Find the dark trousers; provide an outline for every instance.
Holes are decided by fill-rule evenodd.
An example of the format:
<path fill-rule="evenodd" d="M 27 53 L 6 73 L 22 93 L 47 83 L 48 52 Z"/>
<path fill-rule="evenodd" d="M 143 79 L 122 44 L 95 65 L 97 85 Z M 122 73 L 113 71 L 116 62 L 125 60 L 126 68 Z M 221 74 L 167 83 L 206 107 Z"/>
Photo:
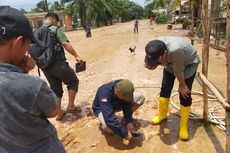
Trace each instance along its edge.
<path fill-rule="evenodd" d="M 60 60 L 59 61 L 55 61 L 53 65 L 49 68 L 45 70 L 43 70 L 43 72 L 47 79 L 50 85 L 50 87 L 54 92 L 58 98 L 62 98 L 63 95 L 62 82 L 67 85 L 67 89 L 70 90 L 70 89 L 76 91 L 77 93 L 78 89 L 79 81 L 74 71 L 69 65 L 67 62 Z"/>
<path fill-rule="evenodd" d="M 170 73 L 166 70 L 164 68 L 163 73 L 162 85 L 161 88 L 160 97 L 170 98 L 173 87 L 174 86 L 175 76 Z M 180 99 L 180 104 L 184 106 L 184 107 L 189 106 L 191 106 L 192 102 L 191 93 L 188 93 L 189 97 L 183 98 L 185 97 L 181 96 L 181 94 L 179 95 Z M 192 90 L 192 86 L 196 73 L 190 77 L 186 79 L 185 78 L 185 82 L 187 86 L 190 90 L 190 91 Z"/>

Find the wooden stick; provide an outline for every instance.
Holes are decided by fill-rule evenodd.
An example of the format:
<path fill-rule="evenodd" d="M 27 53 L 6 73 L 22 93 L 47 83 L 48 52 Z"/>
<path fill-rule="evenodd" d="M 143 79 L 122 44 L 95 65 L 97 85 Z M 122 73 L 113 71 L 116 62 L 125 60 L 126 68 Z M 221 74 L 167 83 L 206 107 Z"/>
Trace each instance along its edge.
<path fill-rule="evenodd" d="M 226 47 L 226 52 L 227 68 L 227 101 L 229 105 L 230 103 L 230 1 L 228 1 L 227 8 L 227 24 L 226 33 L 227 37 L 226 38 L 227 42 Z M 225 116 L 226 126 L 226 153 L 230 153 L 230 112 L 226 112 L 226 118 Z"/>
<path fill-rule="evenodd" d="M 209 17 L 208 8 L 209 1 L 207 0 L 202 0 L 202 7 L 201 18 L 203 34 L 203 38 L 202 55 L 202 73 L 205 75 L 206 79 L 208 75 L 208 71 L 209 55 L 209 51 L 210 37 L 210 33 L 211 29 Z M 202 88 L 203 93 L 204 105 L 203 113 L 204 119 L 207 123 L 208 121 L 208 87 L 205 85 L 203 85 L 203 90 Z"/>
<path fill-rule="evenodd" d="M 225 99 L 219 92 L 213 84 L 208 80 L 207 79 L 202 73 L 198 73 L 198 75 L 202 81 L 210 90 L 215 96 L 220 103 L 225 109 L 226 111 L 230 111 L 230 104 L 228 104 L 225 100 Z"/>

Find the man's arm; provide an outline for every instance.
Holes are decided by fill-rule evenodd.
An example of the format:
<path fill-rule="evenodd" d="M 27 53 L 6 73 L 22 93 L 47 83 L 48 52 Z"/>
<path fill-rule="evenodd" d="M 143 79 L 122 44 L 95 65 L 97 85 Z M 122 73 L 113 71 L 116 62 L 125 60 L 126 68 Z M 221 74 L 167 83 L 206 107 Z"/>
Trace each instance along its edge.
<path fill-rule="evenodd" d="M 185 98 L 189 96 L 187 95 L 191 92 L 190 91 L 187 86 L 185 82 L 184 75 L 184 73 L 181 73 L 181 74 L 177 76 L 177 79 L 179 83 L 179 87 L 178 92 Z"/>
<path fill-rule="evenodd" d="M 49 118 L 52 118 L 57 116 L 58 110 L 57 106 L 53 111 L 46 115 L 48 116 L 45 117 Z"/>
<path fill-rule="evenodd" d="M 188 97 L 188 94 L 190 91 L 187 86 L 185 82 L 184 73 L 184 67 L 185 69 L 184 65 L 185 55 L 183 50 L 182 49 L 178 49 L 174 51 L 172 55 L 172 62 L 174 74 L 177 79 L 179 83 L 179 87 L 178 91 L 184 98 Z"/>
<path fill-rule="evenodd" d="M 128 135 L 128 131 L 123 127 L 122 126 L 119 121 L 118 121 L 113 109 L 112 105 L 109 98 L 102 98 L 104 97 L 97 99 L 101 102 L 98 103 L 100 103 L 100 107 L 105 121 L 106 125 L 113 130 L 113 132 L 119 135 L 123 138 L 126 138 Z"/>
<path fill-rule="evenodd" d="M 58 42 L 62 44 L 62 45 L 65 49 L 66 50 L 72 55 L 75 57 L 78 62 L 82 61 L 82 60 L 80 56 L 77 52 L 69 42 L 66 36 L 61 29 L 62 28 L 58 28 L 56 34 L 57 32 L 56 37 Z"/>
<path fill-rule="evenodd" d="M 57 108 L 57 98 L 53 91 L 48 87 L 46 83 L 43 83 L 38 94 L 37 95 L 36 99 L 34 103 L 34 107 L 33 109 L 35 114 L 36 114 L 44 118 L 51 118 L 56 116 L 57 114 L 58 109 Z"/>
<path fill-rule="evenodd" d="M 68 42 L 63 42 L 62 45 L 69 53 L 75 57 L 78 62 L 82 61 L 81 57 L 80 56 L 75 50 L 72 45 Z"/>

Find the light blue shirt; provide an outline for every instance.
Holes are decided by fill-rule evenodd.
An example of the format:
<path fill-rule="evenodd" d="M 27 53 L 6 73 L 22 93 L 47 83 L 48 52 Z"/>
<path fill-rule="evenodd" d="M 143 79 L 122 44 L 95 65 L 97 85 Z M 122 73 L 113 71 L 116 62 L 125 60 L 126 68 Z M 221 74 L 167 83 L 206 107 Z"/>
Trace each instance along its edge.
<path fill-rule="evenodd" d="M 184 38 L 180 37 L 161 37 L 157 40 L 159 40 L 163 41 L 166 45 L 167 51 L 166 55 L 167 63 L 165 67 L 165 68 L 168 72 L 172 74 L 176 77 L 182 74 L 183 74 L 185 79 L 189 78 L 190 77 L 196 73 L 200 60 L 197 51 L 191 44 L 184 40 Z"/>

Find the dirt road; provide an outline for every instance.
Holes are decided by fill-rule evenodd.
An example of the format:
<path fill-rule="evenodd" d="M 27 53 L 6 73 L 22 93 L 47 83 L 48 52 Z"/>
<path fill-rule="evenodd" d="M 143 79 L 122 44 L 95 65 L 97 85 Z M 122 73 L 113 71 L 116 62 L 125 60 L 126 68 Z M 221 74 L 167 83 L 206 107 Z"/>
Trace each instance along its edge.
<path fill-rule="evenodd" d="M 80 53 L 83 59 L 87 61 L 87 71 L 78 74 L 80 82 L 79 92 L 76 99 L 76 104 L 82 107 L 83 111 L 74 122 L 65 121 L 63 122 L 50 121 L 57 127 L 58 134 L 64 145 L 68 153 L 117 153 L 121 152 L 140 153 L 171 153 L 223 153 L 225 148 L 225 133 L 214 126 L 204 126 L 200 120 L 189 119 L 189 126 L 190 140 L 184 143 L 178 139 L 179 121 L 179 117 L 173 113 L 179 112 L 170 106 L 171 110 L 168 120 L 159 126 L 152 126 L 149 122 L 157 112 L 157 105 L 154 101 L 154 96 L 159 92 L 162 78 L 162 67 L 158 67 L 155 71 L 149 71 L 143 67 L 144 59 L 144 48 L 148 41 L 163 35 L 184 36 L 187 34 L 187 30 L 180 30 L 181 25 L 175 25 L 173 30 L 166 30 L 167 25 L 154 25 L 150 26 L 148 20 L 143 20 L 139 22 L 139 35 L 133 33 L 133 22 L 125 23 L 119 23 L 114 25 L 91 30 L 93 38 L 85 38 L 83 31 L 75 31 L 66 33 L 70 41 Z M 117 136 L 103 136 L 98 128 L 99 122 L 93 115 L 86 116 L 88 110 L 91 106 L 97 88 L 102 84 L 112 80 L 121 78 L 126 78 L 132 80 L 136 86 L 136 90 L 143 92 L 146 98 L 145 104 L 137 111 L 134 116 L 141 124 L 140 130 L 143 134 L 143 139 L 137 142 L 133 141 L 128 146 L 122 145 L 122 139 Z M 224 54 L 215 50 L 211 49 L 210 54 L 210 71 L 209 78 L 225 93 L 226 78 Z M 192 111 L 202 115 L 202 103 L 195 103 Z M 128 48 L 136 45 L 136 55 L 130 55 Z M 71 66 L 74 67 L 75 60 L 68 54 L 68 58 Z M 199 85 L 196 81 L 194 85 L 194 90 L 202 91 Z M 67 96 L 65 93 L 63 105 L 64 110 L 67 102 Z M 201 51 L 201 45 L 196 43 L 196 47 Z M 177 90 L 177 82 L 175 88 Z"/>

